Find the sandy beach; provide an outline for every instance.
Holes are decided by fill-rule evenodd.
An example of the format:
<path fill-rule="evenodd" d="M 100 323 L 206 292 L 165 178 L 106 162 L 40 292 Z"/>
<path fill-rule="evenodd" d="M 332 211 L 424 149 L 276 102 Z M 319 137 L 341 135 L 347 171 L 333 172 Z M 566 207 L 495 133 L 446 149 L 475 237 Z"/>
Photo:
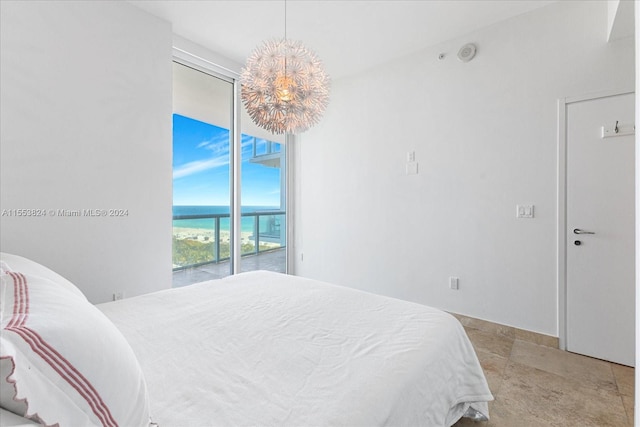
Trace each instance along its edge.
<path fill-rule="evenodd" d="M 179 239 L 188 239 L 197 240 L 202 242 L 215 241 L 214 230 L 210 229 L 191 228 L 177 227 L 173 227 L 173 236 Z M 228 230 L 220 230 L 220 238 L 221 242 L 229 242 L 230 234 Z M 248 242 L 249 238 L 252 234 L 251 232 L 241 232 L 241 238 L 242 242 Z"/>
<path fill-rule="evenodd" d="M 177 239 L 187 239 L 196 240 L 203 243 L 215 241 L 214 230 L 209 229 L 174 227 L 173 230 L 173 236 Z M 253 239 L 249 238 L 254 234 L 251 232 L 240 232 L 241 239 L 241 243 L 253 243 Z M 220 239 L 221 243 L 228 243 L 230 239 L 230 232 L 227 230 L 220 230 Z M 261 245 L 272 246 L 280 246 L 276 243 L 264 242 L 260 242 Z"/>

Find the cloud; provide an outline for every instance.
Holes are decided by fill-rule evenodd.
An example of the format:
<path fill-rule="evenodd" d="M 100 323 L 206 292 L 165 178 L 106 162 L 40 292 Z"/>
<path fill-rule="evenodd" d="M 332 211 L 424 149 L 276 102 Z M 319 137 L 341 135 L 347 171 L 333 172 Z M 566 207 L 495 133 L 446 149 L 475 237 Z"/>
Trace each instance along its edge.
<path fill-rule="evenodd" d="M 208 170 L 229 164 L 229 156 L 221 156 L 210 159 L 193 161 L 180 166 L 176 167 L 173 172 L 173 179 L 178 179 Z"/>
<path fill-rule="evenodd" d="M 212 137 L 211 139 L 202 141 L 195 147 L 200 148 L 204 148 L 218 154 L 227 153 L 229 152 L 229 138 L 227 134 L 219 135 L 219 134 Z"/>

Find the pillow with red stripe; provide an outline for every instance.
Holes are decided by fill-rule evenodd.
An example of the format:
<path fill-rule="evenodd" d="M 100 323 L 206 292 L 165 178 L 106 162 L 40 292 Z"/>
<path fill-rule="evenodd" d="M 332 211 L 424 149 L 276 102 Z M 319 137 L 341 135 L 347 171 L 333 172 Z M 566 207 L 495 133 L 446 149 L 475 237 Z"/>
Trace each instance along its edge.
<path fill-rule="evenodd" d="M 84 294 L 71 282 L 59 274 L 45 266 L 35 261 L 18 255 L 0 252 L 0 260 L 11 266 L 12 269 L 19 272 L 32 274 L 44 278 L 49 279 L 59 285 L 64 287 L 70 291 L 84 297 Z"/>
<path fill-rule="evenodd" d="M 73 426 L 148 426 L 150 421 L 146 384 L 135 354 L 124 337 L 108 318 L 80 294 L 47 278 L 13 270 L 5 264 L 0 269 L 0 358 L 5 366 L 11 366 L 11 372 L 0 380 L 9 382 L 14 392 L 0 396 L 0 406 L 11 411 L 27 411 L 17 414 L 48 425 Z"/>

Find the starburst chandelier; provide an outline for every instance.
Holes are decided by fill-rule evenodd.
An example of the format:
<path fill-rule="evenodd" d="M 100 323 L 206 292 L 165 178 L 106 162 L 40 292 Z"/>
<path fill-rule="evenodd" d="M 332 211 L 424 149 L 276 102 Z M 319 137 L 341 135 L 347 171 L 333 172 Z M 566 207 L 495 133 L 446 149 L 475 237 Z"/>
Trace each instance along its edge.
<path fill-rule="evenodd" d="M 267 41 L 253 51 L 248 58 L 240 76 L 242 86 L 241 97 L 250 117 L 259 126 L 275 134 L 289 133 L 293 134 L 303 132 L 318 123 L 328 104 L 330 78 L 325 72 L 319 58 L 299 41 L 288 40 L 286 33 L 286 0 L 285 3 L 285 39 Z"/>

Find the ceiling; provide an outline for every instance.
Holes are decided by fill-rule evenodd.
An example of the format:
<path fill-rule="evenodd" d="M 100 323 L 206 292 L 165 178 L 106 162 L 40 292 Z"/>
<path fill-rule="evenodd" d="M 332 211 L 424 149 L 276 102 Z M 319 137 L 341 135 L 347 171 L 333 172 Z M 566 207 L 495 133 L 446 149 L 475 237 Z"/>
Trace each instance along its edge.
<path fill-rule="evenodd" d="M 286 5 L 286 24 L 287 38 L 301 40 L 323 60 L 326 70 L 334 79 L 357 73 L 371 67 L 469 33 L 481 28 L 555 2 L 542 0 L 385 0 L 366 1 L 352 0 L 287 0 Z M 242 65 L 247 57 L 263 40 L 285 37 L 285 0 L 217 0 L 213 1 L 195 0 L 129 0 L 132 4 L 173 24 L 173 32 Z"/>

